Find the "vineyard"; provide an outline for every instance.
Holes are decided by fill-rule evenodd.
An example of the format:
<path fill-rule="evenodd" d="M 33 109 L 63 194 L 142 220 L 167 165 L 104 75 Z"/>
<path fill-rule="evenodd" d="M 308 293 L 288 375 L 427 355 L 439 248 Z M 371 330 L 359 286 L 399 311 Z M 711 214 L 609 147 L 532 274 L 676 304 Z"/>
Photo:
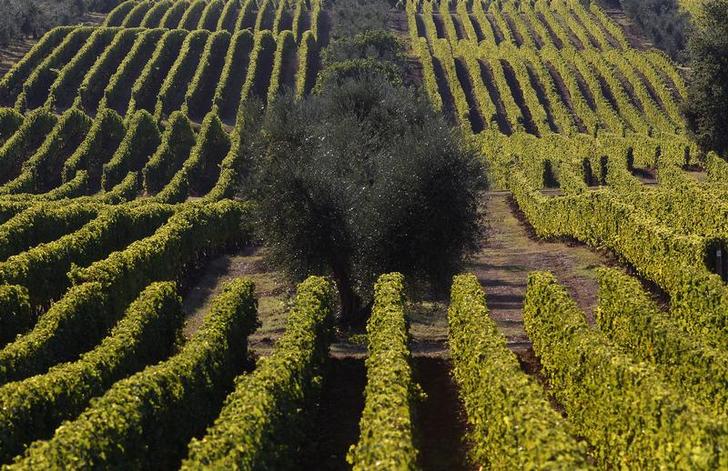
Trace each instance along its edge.
<path fill-rule="evenodd" d="M 545 240 L 589 247 L 603 266 L 588 268 L 596 300 L 587 310 L 558 272 L 523 262 L 530 273 L 510 287 L 516 295 L 506 300 L 518 335 L 506 331 L 494 311 L 503 301 L 495 291 L 511 264 L 489 279 L 475 268 L 454 278 L 446 301 L 415 300 L 400 273 L 381 274 L 372 288 L 371 312 L 362 331 L 347 338 L 335 324 L 338 302 L 335 282 L 316 273 L 287 287 L 269 349 L 254 349 L 256 335 L 270 335 L 270 288 L 246 276 L 217 279 L 194 326 L 186 306 L 215 260 L 261 247 L 255 203 L 240 197 L 253 110 L 266 110 L 284 94 L 298 103 L 314 94 L 335 15 L 323 0 L 126 0 L 111 8 L 101 25 L 58 26 L 47 33 L 0 79 L 0 464 L 3 469 L 356 469 L 440 469 L 426 448 L 449 431 L 426 429 L 427 407 L 449 411 L 447 403 L 426 406 L 431 387 L 418 385 L 433 357 L 444 362 L 444 382 L 454 395 L 452 441 L 467 448 L 461 469 L 728 469 L 728 163 L 716 153 L 703 153 L 685 131 L 681 106 L 687 95 L 686 76 L 663 51 L 643 47 L 595 1 L 565 0 L 407 0 L 390 14 L 404 25 L 400 35 L 427 99 L 485 160 L 492 195 L 506 195 L 509 214 L 534 243 Z M 335 422 L 349 393 L 350 423 Z M 328 449 L 330 429 L 351 427 Z M 437 345 L 424 355 L 418 342 L 429 334 Z M 424 306 L 432 307 L 436 320 L 417 318 Z M 338 462 L 320 466 L 318 454 Z"/>

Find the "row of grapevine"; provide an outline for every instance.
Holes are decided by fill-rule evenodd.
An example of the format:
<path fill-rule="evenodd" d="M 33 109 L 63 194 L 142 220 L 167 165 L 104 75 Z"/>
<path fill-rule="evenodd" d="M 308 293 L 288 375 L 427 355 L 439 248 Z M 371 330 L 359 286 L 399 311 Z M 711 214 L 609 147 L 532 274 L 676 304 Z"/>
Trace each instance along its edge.
<path fill-rule="evenodd" d="M 0 386 L 0 422 L 4 432 L 0 440 L 0 458 L 5 463 L 21 452 L 25 445 L 36 439 L 49 436 L 63 420 L 73 418 L 83 411 L 92 397 L 100 395 L 117 380 L 165 357 L 172 351 L 182 319 L 181 302 L 173 282 L 150 284 L 128 308 L 121 319 L 97 347 L 82 355 L 75 361 L 54 366 L 46 373 Z"/>
<path fill-rule="evenodd" d="M 191 441 L 187 458 L 180 469 L 186 470 L 215 468 L 260 469 L 281 469 L 295 467 L 300 458 L 296 452 L 307 442 L 319 391 L 319 386 L 332 335 L 333 301 L 333 286 L 321 277 L 310 277 L 298 286 L 297 293 L 287 320 L 285 332 L 277 342 L 273 353 L 260 362 L 252 373 L 244 375 L 236 381 L 235 390 L 227 397 L 218 417 L 202 438 Z"/>
<path fill-rule="evenodd" d="M 63 197 L 99 194 L 93 198 L 101 201 L 123 190 L 115 188 L 126 180 L 130 173 L 141 179 L 140 183 L 120 200 L 127 200 L 143 193 L 152 196 L 166 189 L 167 197 L 161 197 L 162 202 L 182 201 L 189 196 L 205 196 L 218 184 L 232 186 L 234 181 L 219 182 L 224 172 L 220 166 L 226 159 L 231 162 L 237 161 L 239 149 L 230 147 L 231 138 L 214 110 L 207 114 L 198 133 L 194 131 L 190 119 L 180 111 L 174 112 L 161 130 L 155 118 L 145 110 L 136 111 L 125 123 L 116 112 L 108 108 L 99 112 L 93 120 L 76 108 L 71 108 L 58 118 L 44 108 L 30 113 L 15 132 L 0 149 L 0 167 L 5 169 L 5 181 L 0 180 L 0 194 L 5 198 L 57 199 Z M 227 174 L 226 178 L 237 176 L 238 170 L 236 166 L 223 165 L 224 169 L 234 171 L 234 175 Z"/>
<path fill-rule="evenodd" d="M 226 31 L 210 32 L 206 30 L 188 31 L 157 29 L 82 28 L 71 31 L 60 45 L 42 50 L 48 54 L 22 84 L 12 85 L 22 75 L 12 69 L 5 78 L 7 91 L 1 101 L 23 112 L 41 107 L 60 112 L 73 106 L 91 114 L 111 109 L 122 115 L 130 115 L 142 109 L 153 113 L 158 120 L 165 119 L 174 111 L 182 110 L 197 122 L 210 111 L 217 109 L 228 123 L 235 119 L 240 102 L 256 96 L 263 101 L 273 99 L 281 92 L 289 90 L 301 96 L 311 89 L 318 67 L 318 47 L 314 34 L 307 31 L 299 49 L 290 30 L 282 31 L 277 38 L 267 30 L 257 33 L 253 42 L 249 30 L 243 30 L 232 36 Z M 38 62 L 39 58 L 32 54 L 19 63 Z M 46 35 L 54 39 L 57 34 L 55 30 Z M 282 51 L 277 55 L 269 49 Z M 240 62 L 249 67 L 239 67 Z M 60 69 L 56 77 L 54 69 Z"/>
<path fill-rule="evenodd" d="M 475 275 L 462 275 L 455 278 L 451 293 L 451 303 L 448 313 L 449 343 L 453 364 L 453 374 L 459 388 L 459 393 L 467 415 L 472 458 L 475 463 L 495 469 L 541 469 L 555 467 L 574 469 L 587 469 L 586 446 L 572 438 L 569 426 L 552 407 L 541 386 L 522 371 L 517 358 L 508 348 L 505 339 L 489 316 L 484 293 Z"/>
<path fill-rule="evenodd" d="M 34 442 L 8 469 L 24 469 L 78 467 L 137 467 L 153 459 L 156 466 L 170 466 L 178 461 L 191 437 L 198 433 L 200 424 L 215 413 L 218 404 L 248 355 L 246 338 L 254 330 L 256 323 L 256 304 L 253 282 L 240 279 L 228 283 L 221 294 L 214 299 L 201 327 L 176 355 L 116 383 L 79 416 L 58 429 L 50 440 Z"/>
<path fill-rule="evenodd" d="M 596 3 L 592 2 L 588 9 L 578 1 L 567 0 L 561 1 L 518 2 L 512 1 L 486 2 L 487 8 L 482 1 L 455 0 L 449 1 L 409 0 L 407 8 L 411 15 L 422 15 L 427 36 L 433 35 L 432 39 L 445 39 L 453 43 L 465 40 L 475 43 L 507 44 L 513 47 L 540 49 L 544 47 L 608 50 L 606 49 L 629 49 L 630 45 L 620 27 L 611 21 Z M 433 14 L 438 21 L 433 22 Z"/>
<path fill-rule="evenodd" d="M 706 345 L 701 337 L 685 332 L 677 322 L 659 308 L 644 290 L 639 281 L 615 269 L 602 269 L 599 273 L 599 304 L 596 313 L 599 328 L 613 341 L 639 359 L 655 364 L 664 375 L 676 388 L 684 390 L 689 396 L 702 402 L 706 408 L 713 408 L 717 414 L 725 415 L 728 410 L 728 392 L 725 387 L 728 376 L 728 356 L 724 350 Z"/>
<path fill-rule="evenodd" d="M 128 28 L 159 28 L 193 30 L 226 31 L 233 34 L 246 28 L 254 32 L 266 29 L 276 34 L 286 30 L 293 32 L 295 41 L 301 40 L 303 23 L 314 24 L 317 6 L 321 2 L 316 0 L 310 2 L 299 0 L 294 2 L 282 1 L 275 2 L 271 1 L 258 2 L 247 0 L 240 2 L 236 0 L 225 1 L 221 0 L 207 1 L 203 0 L 187 1 L 166 1 L 156 2 L 132 0 L 126 0 L 111 11 L 104 22 L 104 26 Z"/>
<path fill-rule="evenodd" d="M 377 468 L 409 470 L 416 468 L 417 456 L 413 435 L 414 429 L 412 411 L 412 405 L 418 393 L 418 388 L 412 379 L 407 326 L 404 309 L 404 278 L 399 272 L 380 276 L 374 288 L 374 304 L 371 315 L 367 323 L 368 357 L 366 361 L 367 379 L 365 390 L 365 404 L 359 424 L 359 442 L 350 449 L 347 459 L 355 470 L 367 470 Z"/>
<path fill-rule="evenodd" d="M 686 396 L 679 393 L 663 380 L 662 375 L 651 365 L 638 362 L 615 346 L 600 332 L 589 327 L 585 316 L 550 273 L 532 273 L 529 278 L 524 310 L 525 327 L 555 396 L 565 408 L 570 420 L 595 448 L 593 455 L 603 467 L 675 467 L 689 469 L 720 469 L 728 466 L 727 456 L 722 452 L 728 442 L 728 425 Z"/>
<path fill-rule="evenodd" d="M 471 13 L 467 15 L 467 2 L 457 2 L 456 10 L 464 12 L 460 21 L 466 31 L 475 31 L 474 18 L 491 21 L 497 33 L 485 34 L 482 26 L 478 27 L 484 39 L 477 41 L 459 38 L 449 13 L 452 9 L 447 0 L 439 3 L 410 1 L 407 5 L 408 24 L 419 58 L 425 57 L 427 51 L 416 38 L 424 34 L 433 59 L 442 62 L 442 77 L 433 77 L 448 86 L 458 120 L 466 131 L 480 119 L 486 128 L 497 128 L 506 133 L 525 130 L 540 136 L 554 131 L 570 135 L 578 131 L 594 134 L 604 129 L 619 135 L 631 131 L 647 135 L 676 135 L 682 133 L 682 120 L 677 102 L 685 91 L 683 82 L 674 66 L 661 54 L 611 46 L 623 44 L 612 24 L 602 15 L 595 14 L 597 7 L 586 9 L 578 2 L 538 2 L 535 10 L 522 3 L 491 3 L 487 13 L 482 8 L 481 2 L 473 2 Z M 565 39 L 573 36 L 594 45 L 581 49 L 534 37 L 540 28 L 526 23 L 530 16 L 535 21 L 542 17 L 547 23 L 541 25 Z M 454 72 L 449 55 L 465 63 L 468 77 L 465 84 Z M 568 19 L 571 34 L 559 31 L 558 25 L 565 26 L 553 15 Z M 428 84 L 429 95 L 434 95 L 436 87 Z M 507 40 L 498 42 L 495 37 L 505 35 Z M 435 11 L 439 11 L 440 23 L 435 22 Z M 439 32 L 449 31 L 447 40 Z M 426 69 L 425 78 L 430 81 L 430 73 Z"/>
<path fill-rule="evenodd" d="M 649 215 L 624 202 L 610 191 L 591 192 L 581 195 L 552 198 L 544 197 L 525 176 L 522 172 L 516 171 L 512 174 L 509 187 L 513 192 L 519 206 L 537 233 L 543 237 L 571 237 L 591 245 L 607 247 L 637 269 L 640 275 L 654 282 L 670 295 L 674 311 L 685 329 L 706 336 L 706 340 L 716 344 L 726 337 L 728 330 L 724 313 L 728 302 L 728 290 L 719 276 L 711 273 L 706 265 L 706 259 L 716 241 L 711 238 L 687 235 L 659 223 Z"/>

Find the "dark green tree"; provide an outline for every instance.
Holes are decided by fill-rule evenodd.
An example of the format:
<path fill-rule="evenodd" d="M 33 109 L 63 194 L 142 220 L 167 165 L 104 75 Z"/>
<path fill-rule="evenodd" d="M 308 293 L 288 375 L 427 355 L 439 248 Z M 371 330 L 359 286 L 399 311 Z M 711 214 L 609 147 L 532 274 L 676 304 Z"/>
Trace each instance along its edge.
<path fill-rule="evenodd" d="M 354 323 L 363 320 L 374 280 L 381 273 L 400 271 L 411 281 L 432 288 L 445 288 L 470 251 L 476 248 L 481 232 L 478 201 L 485 184 L 481 161 L 474 152 L 469 151 L 424 98 L 407 88 L 394 85 L 384 77 L 371 76 L 338 82 L 301 102 L 286 96 L 271 106 L 254 150 L 252 181 L 244 185 L 260 205 L 260 225 L 274 261 L 294 277 L 301 278 L 313 273 L 328 273 L 335 279 L 340 292 L 343 322 Z"/>
<path fill-rule="evenodd" d="M 701 13 L 695 20 L 694 30 L 689 43 L 689 52 L 692 70 L 688 85 L 688 97 L 685 107 L 685 113 L 688 129 L 703 148 L 721 153 L 728 151 L 728 0 L 705 0 L 701 5 Z"/>

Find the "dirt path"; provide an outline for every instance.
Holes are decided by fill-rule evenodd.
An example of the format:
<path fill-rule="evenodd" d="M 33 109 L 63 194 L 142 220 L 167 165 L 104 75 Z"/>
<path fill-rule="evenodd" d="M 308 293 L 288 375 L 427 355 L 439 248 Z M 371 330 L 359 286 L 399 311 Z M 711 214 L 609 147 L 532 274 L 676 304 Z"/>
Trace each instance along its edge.
<path fill-rule="evenodd" d="M 516 352 L 530 349 L 530 343 L 523 329 L 522 310 L 529 272 L 541 270 L 551 271 L 566 286 L 581 308 L 590 316 L 596 304 L 596 296 L 598 287 L 593 268 L 604 264 L 606 258 L 581 245 L 558 242 L 545 242 L 529 236 L 530 228 L 518 219 L 511 206 L 510 198 L 506 193 L 490 194 L 486 203 L 489 231 L 486 244 L 474 259 L 470 270 L 476 274 L 484 287 L 488 306 L 492 317 L 507 338 L 510 346 Z"/>
<path fill-rule="evenodd" d="M 183 309 L 186 319 L 183 335 L 188 339 L 197 331 L 215 296 L 219 294 L 226 281 L 243 276 L 250 278 L 255 282 L 258 299 L 258 315 L 261 325 L 250 338 L 250 346 L 258 355 L 270 354 L 275 340 L 284 332 L 288 300 L 292 293 L 280 273 L 271 270 L 264 261 L 263 249 L 255 248 L 246 248 L 237 253 L 219 256 L 208 263 L 196 284 L 183 298 Z"/>

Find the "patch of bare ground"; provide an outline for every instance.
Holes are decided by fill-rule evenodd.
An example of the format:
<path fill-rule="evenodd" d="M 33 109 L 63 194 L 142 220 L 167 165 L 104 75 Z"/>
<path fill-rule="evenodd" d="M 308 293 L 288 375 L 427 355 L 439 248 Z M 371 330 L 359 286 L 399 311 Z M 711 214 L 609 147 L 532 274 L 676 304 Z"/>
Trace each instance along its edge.
<path fill-rule="evenodd" d="M 468 461 L 468 448 L 465 438 L 467 425 L 465 413 L 459 400 L 457 386 L 450 374 L 451 366 L 449 359 L 426 357 L 414 357 L 413 362 L 413 370 L 414 378 L 421 388 L 425 395 L 415 408 L 416 445 L 419 451 L 419 466 L 426 471 L 448 470 L 452 471 L 478 469 Z"/>
<path fill-rule="evenodd" d="M 265 355 L 270 353 L 275 342 L 284 331 L 288 304 L 294 290 L 285 280 L 282 274 L 271 269 L 264 260 L 264 250 L 259 248 L 245 248 L 233 254 L 222 255 L 211 260 L 203 270 L 196 283 L 185 295 L 183 301 L 183 311 L 186 318 L 183 334 L 188 340 L 198 329 L 215 296 L 221 292 L 223 286 L 226 282 L 239 277 L 246 277 L 255 282 L 258 301 L 258 315 L 261 325 L 250 338 L 250 347 L 256 354 Z"/>
<path fill-rule="evenodd" d="M 445 77 L 445 73 L 439 60 L 433 56 L 432 59 L 433 69 L 438 87 L 438 90 L 443 102 L 443 113 L 449 123 L 454 124 L 456 123 L 456 118 L 454 104 L 454 99 L 452 95 L 446 78 Z"/>
<path fill-rule="evenodd" d="M 476 274 L 484 287 L 491 316 L 507 339 L 510 348 L 517 352 L 530 348 L 530 342 L 524 330 L 522 312 L 529 273 L 535 271 L 551 271 L 568 290 L 589 319 L 593 322 L 593 310 L 596 305 L 598 285 L 594 271 L 596 267 L 612 263 L 610 258 L 579 244 L 559 241 L 544 241 L 533 235 L 530 227 L 521 219 L 509 195 L 500 193 L 488 195 L 485 206 L 489 224 L 486 242 L 473 259 L 469 270 Z"/>
<path fill-rule="evenodd" d="M 631 46 L 637 49 L 648 49 L 653 47 L 653 45 L 643 34 L 640 29 L 624 12 L 617 4 L 617 6 L 610 4 L 603 0 L 599 0 L 599 5 L 611 20 L 621 26 Z"/>

